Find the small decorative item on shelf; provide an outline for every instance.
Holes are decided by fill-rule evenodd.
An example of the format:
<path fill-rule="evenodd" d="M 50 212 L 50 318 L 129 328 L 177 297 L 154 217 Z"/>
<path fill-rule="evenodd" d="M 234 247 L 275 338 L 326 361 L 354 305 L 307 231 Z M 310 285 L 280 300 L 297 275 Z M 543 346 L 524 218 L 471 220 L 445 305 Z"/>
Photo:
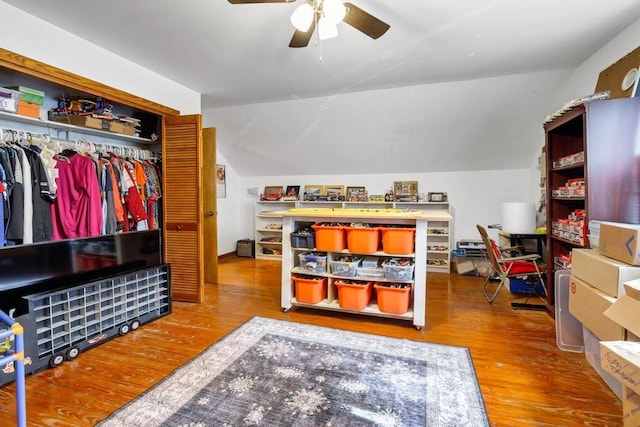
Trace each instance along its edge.
<path fill-rule="evenodd" d="M 278 201 L 282 198 L 284 191 L 282 186 L 266 186 L 262 197 L 261 200 L 266 201 Z"/>
<path fill-rule="evenodd" d="M 305 185 L 304 187 L 303 200 L 306 201 L 317 201 L 323 193 L 324 187 L 321 185 Z"/>
<path fill-rule="evenodd" d="M 393 190 L 395 201 L 402 202 L 417 202 L 418 198 L 418 181 L 395 181 L 394 184 Z"/>
<path fill-rule="evenodd" d="M 427 198 L 428 197 L 428 202 L 447 202 L 448 200 L 448 196 L 446 192 L 428 192 Z"/>
<path fill-rule="evenodd" d="M 327 201 L 345 201 L 344 190 L 344 186 L 340 185 L 325 185 L 325 190 L 327 198 Z"/>
<path fill-rule="evenodd" d="M 109 131 L 116 133 L 132 136 L 139 132 L 141 124 L 140 119 L 135 118 L 114 112 L 114 105 L 108 101 L 101 97 L 89 97 L 85 96 L 81 97 L 71 98 L 63 96 L 59 98 L 57 107 L 48 111 L 48 119 L 52 121 L 64 123 Z"/>
<path fill-rule="evenodd" d="M 368 196 L 368 201 L 371 202 L 385 202 L 385 195 L 372 195 Z"/>
<path fill-rule="evenodd" d="M 287 186 L 285 195 L 282 198 L 283 201 L 295 201 L 299 200 L 299 194 L 300 186 Z"/>
<path fill-rule="evenodd" d="M 364 186 L 348 186 L 346 189 L 346 200 L 350 202 L 364 202 L 368 201 L 367 192 Z"/>

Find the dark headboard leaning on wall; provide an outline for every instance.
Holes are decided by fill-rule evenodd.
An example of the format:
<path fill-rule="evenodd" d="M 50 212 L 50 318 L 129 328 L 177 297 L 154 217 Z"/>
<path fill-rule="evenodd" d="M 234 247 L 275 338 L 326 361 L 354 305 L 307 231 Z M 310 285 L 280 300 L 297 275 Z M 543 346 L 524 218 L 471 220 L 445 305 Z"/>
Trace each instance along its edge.
<path fill-rule="evenodd" d="M 0 248 L 0 309 L 8 313 L 12 309 L 16 309 L 15 317 L 24 313 L 28 310 L 24 296 L 42 292 L 71 287 L 100 279 L 162 264 L 161 239 L 160 230 L 148 230 L 94 237 L 5 247 Z"/>

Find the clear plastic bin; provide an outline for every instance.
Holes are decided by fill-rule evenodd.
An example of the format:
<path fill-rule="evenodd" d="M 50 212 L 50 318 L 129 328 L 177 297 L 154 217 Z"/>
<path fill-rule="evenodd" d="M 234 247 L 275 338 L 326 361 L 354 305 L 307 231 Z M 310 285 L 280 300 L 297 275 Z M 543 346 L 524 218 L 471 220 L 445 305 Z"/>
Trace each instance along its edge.
<path fill-rule="evenodd" d="M 399 264 L 393 261 L 394 260 L 390 260 L 383 263 L 384 274 L 386 279 L 395 280 L 409 281 L 413 279 L 414 267 L 412 260 L 409 264 Z"/>
<path fill-rule="evenodd" d="M 361 267 L 357 268 L 357 276 L 363 277 L 374 278 L 383 278 L 385 277 L 385 273 L 383 268 L 381 267 L 372 268 L 370 267 Z"/>
<path fill-rule="evenodd" d="M 10 112 L 15 113 L 17 112 L 19 100 L 21 99 L 22 94 L 18 91 L 0 87 L 0 111 L 6 111 Z"/>
<path fill-rule="evenodd" d="M 357 269 L 361 262 L 362 258 L 357 258 L 352 261 L 330 261 L 330 266 L 331 274 L 339 276 L 350 277 L 356 276 L 357 272 Z"/>
<path fill-rule="evenodd" d="M 299 254 L 300 268 L 313 272 L 327 273 L 327 258 L 326 253 L 321 254 L 313 253 L 303 253 Z"/>

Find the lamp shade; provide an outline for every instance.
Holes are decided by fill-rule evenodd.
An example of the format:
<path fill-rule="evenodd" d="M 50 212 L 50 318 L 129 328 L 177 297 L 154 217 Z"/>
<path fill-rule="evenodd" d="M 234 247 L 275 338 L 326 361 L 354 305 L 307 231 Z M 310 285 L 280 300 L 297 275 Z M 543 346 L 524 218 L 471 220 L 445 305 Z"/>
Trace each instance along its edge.
<path fill-rule="evenodd" d="M 329 21 L 323 16 L 318 23 L 318 35 L 320 40 L 324 40 L 336 37 L 338 36 L 338 32 L 336 24 Z"/>
<path fill-rule="evenodd" d="M 328 20 L 329 23 L 337 24 L 343 20 L 345 16 L 346 12 L 346 8 L 343 3 L 339 0 L 324 0 L 322 5 L 323 17 Z"/>
<path fill-rule="evenodd" d="M 304 3 L 295 9 L 290 19 L 292 24 L 297 30 L 305 32 L 309 30 L 314 18 L 314 10 L 312 6 L 308 3 Z"/>

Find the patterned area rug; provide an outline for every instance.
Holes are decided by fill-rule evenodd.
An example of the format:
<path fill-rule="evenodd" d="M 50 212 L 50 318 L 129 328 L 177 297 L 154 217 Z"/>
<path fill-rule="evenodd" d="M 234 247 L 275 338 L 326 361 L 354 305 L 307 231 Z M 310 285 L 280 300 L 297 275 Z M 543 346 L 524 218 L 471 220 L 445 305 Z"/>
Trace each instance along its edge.
<path fill-rule="evenodd" d="M 161 426 L 215 427 L 238 426 L 325 426 L 329 427 L 366 426 L 489 426 L 488 420 L 468 349 L 385 337 L 258 317 L 254 317 L 170 375 L 157 385 L 98 424 L 102 427 Z"/>

